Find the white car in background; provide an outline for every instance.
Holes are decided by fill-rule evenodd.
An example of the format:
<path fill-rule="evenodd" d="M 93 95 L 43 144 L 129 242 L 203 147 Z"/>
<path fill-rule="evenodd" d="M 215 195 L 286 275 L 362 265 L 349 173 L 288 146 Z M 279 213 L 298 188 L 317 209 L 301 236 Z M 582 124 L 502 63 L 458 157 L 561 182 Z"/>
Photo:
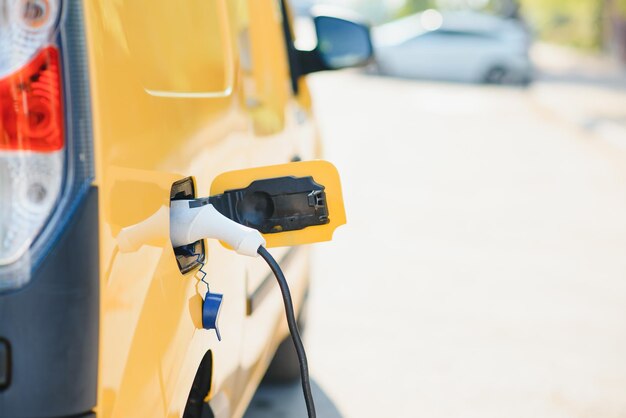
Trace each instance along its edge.
<path fill-rule="evenodd" d="M 528 31 L 521 22 L 476 12 L 457 12 L 441 13 L 435 10 L 429 10 L 373 28 L 373 39 L 378 69 L 382 74 L 401 77 L 499 84 L 517 83 L 526 84 L 532 80 L 532 65 L 529 57 L 530 37 Z"/>

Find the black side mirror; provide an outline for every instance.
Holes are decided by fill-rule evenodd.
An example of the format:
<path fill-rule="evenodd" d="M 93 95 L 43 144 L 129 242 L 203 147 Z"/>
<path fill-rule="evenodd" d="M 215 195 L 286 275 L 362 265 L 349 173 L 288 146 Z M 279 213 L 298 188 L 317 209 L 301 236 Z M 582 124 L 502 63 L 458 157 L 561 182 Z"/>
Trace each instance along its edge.
<path fill-rule="evenodd" d="M 321 59 L 327 68 L 331 70 L 365 65 L 368 63 L 373 53 L 369 27 L 352 21 L 330 16 L 315 16 L 314 21 L 318 39 L 317 51 Z"/>
<path fill-rule="evenodd" d="M 314 15 L 314 23 L 318 40 L 316 48 L 311 51 L 296 50 L 300 76 L 315 72 L 361 66 L 368 64 L 373 56 L 373 50 L 369 26 L 351 19 L 325 14 Z"/>

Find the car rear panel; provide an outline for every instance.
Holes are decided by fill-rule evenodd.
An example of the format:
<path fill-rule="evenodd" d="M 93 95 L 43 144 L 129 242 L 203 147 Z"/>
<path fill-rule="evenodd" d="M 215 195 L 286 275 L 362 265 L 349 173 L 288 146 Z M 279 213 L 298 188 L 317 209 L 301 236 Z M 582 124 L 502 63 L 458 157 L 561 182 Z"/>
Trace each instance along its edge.
<path fill-rule="evenodd" d="M 92 186 L 60 240 L 35 272 L 31 284 L 19 291 L 0 297 L 0 334 L 10 347 L 8 388 L 0 392 L 0 417 L 33 418 L 70 417 L 91 411 L 96 406 L 97 380 L 99 297 L 98 246 L 98 190 Z"/>
<path fill-rule="evenodd" d="M 0 416 L 15 418 L 40 418 L 80 416 L 91 413 L 97 402 L 97 368 L 99 339 L 99 283 L 98 188 L 90 184 L 92 179 L 91 134 L 89 85 L 83 27 L 82 3 L 78 0 L 63 1 L 58 34 L 55 43 L 59 50 L 62 73 L 64 121 L 65 163 L 61 192 L 54 208 L 43 229 L 27 252 L 15 265 L 28 264 L 25 268 L 15 268 L 12 274 L 28 274 L 27 279 L 14 282 L 24 284 L 0 293 L 0 338 L 5 352 L 0 367 L 4 382 L 0 386 Z"/>

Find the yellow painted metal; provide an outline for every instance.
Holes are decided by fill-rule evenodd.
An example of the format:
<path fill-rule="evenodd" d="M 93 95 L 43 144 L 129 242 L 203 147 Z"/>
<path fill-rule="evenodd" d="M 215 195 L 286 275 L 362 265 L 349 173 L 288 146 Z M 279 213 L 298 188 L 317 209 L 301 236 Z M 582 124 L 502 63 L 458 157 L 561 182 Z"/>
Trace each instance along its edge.
<path fill-rule="evenodd" d="M 311 120 L 309 100 L 302 95 L 295 97 L 291 91 L 283 37 L 279 37 L 282 20 L 276 0 L 112 0 L 84 1 L 85 21 L 91 85 L 96 183 L 99 188 L 99 219 L 101 295 L 100 336 L 100 357 L 97 418 L 168 418 L 181 417 L 195 373 L 204 354 L 210 349 L 214 359 L 212 396 L 225 416 L 241 417 L 277 345 L 286 335 L 279 292 L 275 289 L 253 316 L 246 317 L 246 298 L 269 270 L 257 260 L 246 260 L 214 242 L 208 242 L 206 271 L 212 291 L 225 294 L 220 322 L 223 339 L 219 344 L 214 333 L 201 329 L 199 313 L 205 287 L 200 284 L 197 271 L 181 275 L 168 236 L 167 216 L 156 215 L 169 210 L 171 183 L 188 176 L 194 177 L 198 196 L 206 196 L 214 179 L 221 173 L 250 167 L 285 163 L 296 156 L 306 159 L 318 158 L 319 143 Z M 300 249 L 286 268 L 297 305 L 307 287 L 307 249 Z M 117 238 L 122 228 L 147 223 L 156 230 L 136 251 L 124 253 L 119 250 Z M 245 64 L 246 55 L 254 58 Z M 301 92 L 307 93 L 302 81 Z"/>
<path fill-rule="evenodd" d="M 268 248 L 299 245 L 327 241 L 331 240 L 336 228 L 346 223 L 346 218 L 339 174 L 335 166 L 328 161 L 318 160 L 295 162 L 277 165 L 257 167 L 223 173 L 216 177 L 211 186 L 211 195 L 217 195 L 229 190 L 244 188 L 254 181 L 260 179 L 265 179 L 288 176 L 301 177 L 312 176 L 315 181 L 325 187 L 326 198 L 329 211 L 329 224 L 309 227 L 299 230 L 268 234 L 264 234 Z"/>

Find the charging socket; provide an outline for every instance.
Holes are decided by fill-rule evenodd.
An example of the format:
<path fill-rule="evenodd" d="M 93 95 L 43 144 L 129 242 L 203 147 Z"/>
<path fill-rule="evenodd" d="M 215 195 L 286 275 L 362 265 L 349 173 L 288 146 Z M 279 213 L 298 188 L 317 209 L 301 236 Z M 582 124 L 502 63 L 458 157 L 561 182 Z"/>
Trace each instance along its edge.
<path fill-rule="evenodd" d="M 329 223 L 329 212 L 326 200 L 325 187 L 315 182 L 312 176 L 301 177 L 286 176 L 253 181 L 248 187 L 228 190 L 221 194 L 209 197 L 207 202 L 212 204 L 221 214 L 243 225 L 256 229 L 264 234 L 268 234 L 299 230 L 312 226 L 324 225 Z"/>
<path fill-rule="evenodd" d="M 212 204 L 216 210 L 233 221 L 257 230 L 263 234 L 267 248 L 307 244 L 331 240 L 336 228 L 346 223 L 346 218 L 339 174 L 337 170 L 331 163 L 321 160 L 311 160 L 276 165 L 256 167 L 226 172 L 217 176 L 211 184 L 210 197 L 198 200 L 198 204 Z"/>
<path fill-rule="evenodd" d="M 197 268 L 205 261 L 206 255 L 205 240 L 199 240 L 190 244 L 178 247 L 173 247 L 179 269 L 184 274 L 189 272 Z M 192 177 L 187 177 L 172 184 L 170 195 L 170 201 L 181 200 L 187 200 L 194 199 L 196 195 L 196 190 L 194 181 Z"/>

